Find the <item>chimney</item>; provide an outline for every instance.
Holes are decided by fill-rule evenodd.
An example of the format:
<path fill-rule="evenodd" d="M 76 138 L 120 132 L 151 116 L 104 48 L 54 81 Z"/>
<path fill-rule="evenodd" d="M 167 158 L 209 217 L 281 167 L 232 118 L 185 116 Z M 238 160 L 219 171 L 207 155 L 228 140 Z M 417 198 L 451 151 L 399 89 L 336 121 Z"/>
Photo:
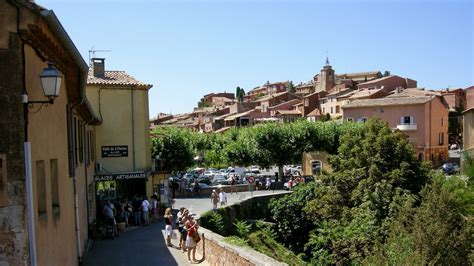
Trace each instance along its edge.
<path fill-rule="evenodd" d="M 105 62 L 104 64 L 105 58 L 92 58 L 92 63 L 93 73 L 94 77 L 104 77 L 105 75 Z"/>

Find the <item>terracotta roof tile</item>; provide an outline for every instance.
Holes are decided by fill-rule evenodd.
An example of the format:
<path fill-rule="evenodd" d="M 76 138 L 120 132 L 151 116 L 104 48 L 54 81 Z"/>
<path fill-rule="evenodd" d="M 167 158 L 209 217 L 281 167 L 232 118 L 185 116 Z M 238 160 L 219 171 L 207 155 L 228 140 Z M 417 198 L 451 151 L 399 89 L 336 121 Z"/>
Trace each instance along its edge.
<path fill-rule="evenodd" d="M 301 112 L 298 110 L 277 110 L 277 114 L 278 113 L 282 115 L 301 115 Z"/>
<path fill-rule="evenodd" d="M 435 97 L 429 96 L 423 96 L 421 97 L 401 97 L 393 98 L 387 97 L 379 99 L 375 99 L 357 100 L 349 103 L 342 106 L 343 109 L 352 108 L 367 107 L 384 106 L 403 105 L 407 105 L 422 104 L 428 102 Z"/>
<path fill-rule="evenodd" d="M 308 114 L 307 117 L 308 117 L 312 116 L 311 117 L 315 116 L 313 117 L 321 116 L 321 114 L 318 108 L 316 108 Z"/>
<path fill-rule="evenodd" d="M 104 77 L 97 77 L 93 75 L 92 68 L 90 68 L 89 71 L 87 81 L 87 85 L 109 85 L 132 86 L 137 86 L 143 88 L 149 89 L 153 86 L 150 84 L 146 84 L 136 79 L 124 71 L 104 71 Z"/>

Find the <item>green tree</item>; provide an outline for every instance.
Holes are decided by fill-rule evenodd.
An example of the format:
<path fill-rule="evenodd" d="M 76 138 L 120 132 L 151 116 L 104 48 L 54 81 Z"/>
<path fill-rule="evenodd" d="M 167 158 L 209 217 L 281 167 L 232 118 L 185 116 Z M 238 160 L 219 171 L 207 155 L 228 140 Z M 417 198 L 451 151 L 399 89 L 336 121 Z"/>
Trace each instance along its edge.
<path fill-rule="evenodd" d="M 283 175 L 283 165 L 291 163 L 301 160 L 302 153 L 300 145 L 298 147 L 299 141 L 297 128 L 291 126 L 291 124 L 284 124 L 270 123 L 268 124 L 260 125 L 252 128 L 254 132 L 255 141 L 256 141 L 258 149 L 258 156 L 255 158 L 258 165 L 263 167 L 270 166 L 270 163 L 278 166 L 280 179 Z"/>
<path fill-rule="evenodd" d="M 474 191 L 472 185 L 467 185 L 465 181 L 455 176 L 447 180 L 443 174 L 438 173 L 433 177 L 433 182 L 425 187 L 421 194 L 421 204 L 417 204 L 415 200 L 406 201 L 396 218 L 390 225 L 390 231 L 386 240 L 379 243 L 376 248 L 374 254 L 365 260 L 366 264 L 389 265 L 466 265 L 472 264 L 472 243 L 474 243 Z"/>
<path fill-rule="evenodd" d="M 456 107 L 454 111 L 450 111 L 448 115 L 448 129 L 449 143 L 454 143 L 461 144 L 462 142 L 462 118 L 463 106 L 458 106 L 460 107 Z"/>
<path fill-rule="evenodd" d="M 341 137 L 337 155 L 330 156 L 329 160 L 334 172 L 321 177 L 321 186 L 316 189 L 316 197 L 308 202 L 303 210 L 305 214 L 313 223 L 316 228 L 312 232 L 312 237 L 306 246 L 307 254 L 317 260 L 320 256 L 331 263 L 348 263 L 352 261 L 360 261 L 371 252 L 374 240 L 380 235 L 384 235 L 387 222 L 393 217 L 394 209 L 400 200 L 410 195 L 418 193 L 427 181 L 427 168 L 418 161 L 412 148 L 406 141 L 404 136 L 397 132 L 392 132 L 387 123 L 376 119 L 372 119 L 362 127 L 350 123 L 343 129 L 344 133 Z"/>
<path fill-rule="evenodd" d="M 253 135 L 253 129 L 249 128 L 243 128 L 235 131 L 235 140 L 230 142 L 225 146 L 224 151 L 226 156 L 226 160 L 234 165 L 244 166 L 248 166 L 254 164 L 258 159 L 259 153 L 256 141 Z"/>
<path fill-rule="evenodd" d="M 213 106 L 209 103 L 204 101 L 200 101 L 199 103 L 198 101 L 198 108 L 201 108 L 209 107 Z"/>
<path fill-rule="evenodd" d="M 309 200 L 315 199 L 316 188 L 319 183 L 311 182 L 304 186 L 299 186 L 293 191 L 291 195 L 276 199 L 272 199 L 269 205 L 272 215 L 272 219 L 276 222 L 275 230 L 278 236 L 278 240 L 283 243 L 296 253 L 299 253 L 303 251 L 305 245 L 309 238 L 309 231 L 315 227 L 312 221 L 308 218 L 303 210 Z"/>
<path fill-rule="evenodd" d="M 293 83 L 294 82 L 290 81 L 289 82 L 286 89 L 288 89 L 286 90 L 292 93 L 295 93 L 296 92 L 296 88 Z"/>
<path fill-rule="evenodd" d="M 155 131 L 155 137 L 151 138 L 152 146 L 152 155 L 153 157 L 157 156 L 165 162 L 165 167 L 171 171 L 183 171 L 194 164 L 194 160 L 193 160 L 195 153 L 193 145 L 192 135 L 189 131 L 175 128 L 167 128 L 165 129 L 160 129 Z"/>
<path fill-rule="evenodd" d="M 320 118 L 320 121 L 323 122 L 330 121 L 331 119 L 331 117 L 329 113 L 325 113 L 327 114 L 323 114 Z"/>
<path fill-rule="evenodd" d="M 383 77 L 387 77 L 391 75 L 391 72 L 386 70 L 385 72 L 384 70 Z"/>
<path fill-rule="evenodd" d="M 236 98 L 239 102 L 243 102 L 244 96 L 245 96 L 245 92 L 243 88 L 237 87 L 236 90 Z"/>

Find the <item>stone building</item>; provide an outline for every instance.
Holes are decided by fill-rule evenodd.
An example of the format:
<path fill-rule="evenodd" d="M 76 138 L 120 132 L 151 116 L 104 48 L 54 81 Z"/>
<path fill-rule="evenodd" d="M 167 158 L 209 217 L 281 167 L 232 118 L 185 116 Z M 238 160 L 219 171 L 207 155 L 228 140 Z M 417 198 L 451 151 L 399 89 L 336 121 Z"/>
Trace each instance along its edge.
<path fill-rule="evenodd" d="M 0 112 L 2 116 L 0 123 L 0 238 L 0 265 L 78 265 L 84 253 L 88 239 L 88 225 L 94 212 L 94 202 L 92 182 L 96 155 L 94 149 L 94 124 L 100 124 L 100 118 L 95 115 L 85 95 L 85 86 L 88 68 L 72 41 L 53 12 L 29 1 L 11 0 L 0 0 L 0 88 L 2 92 L 0 99 Z M 56 79 L 59 90 L 58 96 L 45 97 L 40 74 L 49 72 L 58 74 L 61 80 Z M 49 87 L 45 81 L 45 88 Z"/>

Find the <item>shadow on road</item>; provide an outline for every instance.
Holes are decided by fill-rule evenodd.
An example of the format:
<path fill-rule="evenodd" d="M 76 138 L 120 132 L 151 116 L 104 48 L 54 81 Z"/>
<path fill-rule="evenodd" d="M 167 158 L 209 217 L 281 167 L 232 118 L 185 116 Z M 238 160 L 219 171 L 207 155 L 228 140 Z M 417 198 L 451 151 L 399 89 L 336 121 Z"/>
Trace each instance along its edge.
<path fill-rule="evenodd" d="M 159 223 L 148 226 L 132 229 L 126 232 L 122 232 L 119 237 L 112 240 L 94 240 L 91 250 L 87 254 L 82 265 L 95 265 L 99 266 L 118 265 L 179 265 L 174 258 L 167 247 L 161 231 L 164 227 L 164 224 L 161 220 Z"/>

